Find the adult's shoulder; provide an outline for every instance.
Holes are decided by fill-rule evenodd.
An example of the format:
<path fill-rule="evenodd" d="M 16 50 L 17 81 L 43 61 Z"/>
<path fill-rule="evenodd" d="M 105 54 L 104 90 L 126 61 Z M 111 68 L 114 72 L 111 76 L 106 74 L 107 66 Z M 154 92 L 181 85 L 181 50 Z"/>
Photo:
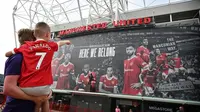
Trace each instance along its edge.
<path fill-rule="evenodd" d="M 22 58 L 24 56 L 20 53 L 16 53 L 18 54 L 13 55 L 13 57 L 18 58 Z"/>
<path fill-rule="evenodd" d="M 14 60 L 18 62 L 21 62 L 22 58 L 23 60 L 23 55 L 20 53 L 16 53 L 18 54 L 15 54 L 8 58 L 8 60 L 9 62 Z"/>
<path fill-rule="evenodd" d="M 13 55 L 7 59 L 6 64 L 5 62 L 5 67 L 4 74 L 7 75 L 11 75 L 16 74 L 17 75 L 21 74 L 21 66 L 23 58 L 22 54 L 15 54 Z"/>

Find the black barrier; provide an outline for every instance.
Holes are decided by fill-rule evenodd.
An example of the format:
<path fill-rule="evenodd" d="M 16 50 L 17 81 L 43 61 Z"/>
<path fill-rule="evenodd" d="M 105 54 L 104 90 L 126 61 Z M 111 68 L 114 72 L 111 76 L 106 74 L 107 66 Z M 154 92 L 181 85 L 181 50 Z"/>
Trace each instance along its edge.
<path fill-rule="evenodd" d="M 153 101 L 149 102 L 151 101 L 147 102 L 148 101 L 144 102 L 144 112 L 200 112 L 200 107 L 195 105 L 180 104 L 176 104 L 172 102 L 173 103 L 166 103 L 162 102 L 164 103 L 158 102 L 151 102 Z"/>
<path fill-rule="evenodd" d="M 109 112 L 111 109 L 111 98 L 110 100 L 107 96 L 95 95 L 79 94 L 81 93 L 77 94 L 75 94 L 77 93 L 73 94 L 73 96 L 71 100 L 71 106 L 73 107 L 77 107 L 85 109 L 96 112 L 107 112 L 105 111 Z M 80 112 L 82 112 L 81 110 Z"/>
<path fill-rule="evenodd" d="M 54 100 L 52 100 L 57 107 L 57 110 L 59 110 L 59 104 L 60 106 L 60 111 L 67 112 L 74 112 L 78 111 L 83 112 L 115 112 L 117 105 L 121 112 L 200 112 L 200 102 L 181 100 L 177 100 L 165 98 L 159 98 L 147 97 L 135 96 L 125 95 L 107 94 L 101 93 L 81 92 L 74 91 L 60 90 L 53 90 L 54 92 Z M 65 96 L 64 97 L 68 96 L 71 100 L 68 99 L 67 101 L 71 101 L 66 103 L 66 97 L 65 100 L 61 100 L 61 96 Z M 64 110 L 64 104 L 66 108 Z M 62 104 L 59 103 L 63 102 L 62 103 Z M 52 106 L 55 107 L 56 107 L 56 106 Z"/>
<path fill-rule="evenodd" d="M 61 93 L 53 92 L 52 97 L 50 100 L 50 109 L 52 110 L 67 111 L 69 110 L 69 108 L 71 100 L 72 95 L 69 93 L 65 93 L 67 92 Z"/>
<path fill-rule="evenodd" d="M 50 106 L 51 110 L 54 110 L 68 112 L 110 112 L 111 110 L 111 100 L 108 96 L 100 94 L 89 94 L 86 92 L 79 92 L 54 90 L 52 99 L 50 101 Z"/>

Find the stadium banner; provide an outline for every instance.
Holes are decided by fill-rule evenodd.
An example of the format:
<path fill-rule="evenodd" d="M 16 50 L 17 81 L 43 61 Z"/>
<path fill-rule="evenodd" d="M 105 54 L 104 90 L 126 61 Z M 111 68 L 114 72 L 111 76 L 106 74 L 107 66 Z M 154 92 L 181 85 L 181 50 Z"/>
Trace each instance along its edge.
<path fill-rule="evenodd" d="M 54 79 L 54 88 L 79 91 L 88 91 L 119 94 L 134 95 L 140 95 L 154 97 L 169 98 L 200 101 L 200 51 L 200 26 L 196 25 L 196 26 L 163 27 L 132 29 L 125 29 L 114 31 L 114 30 L 98 33 L 93 32 L 92 34 L 74 36 L 70 38 L 63 36 L 63 39 L 68 39 L 73 43 L 70 45 L 66 45 L 60 48 L 58 52 L 56 52 L 52 63 L 52 72 Z"/>
<path fill-rule="evenodd" d="M 174 91 L 185 90 L 189 90 L 194 89 L 194 86 L 192 82 L 190 81 L 183 81 L 185 82 L 180 82 L 165 84 L 163 84 L 158 87 L 158 91 Z"/>

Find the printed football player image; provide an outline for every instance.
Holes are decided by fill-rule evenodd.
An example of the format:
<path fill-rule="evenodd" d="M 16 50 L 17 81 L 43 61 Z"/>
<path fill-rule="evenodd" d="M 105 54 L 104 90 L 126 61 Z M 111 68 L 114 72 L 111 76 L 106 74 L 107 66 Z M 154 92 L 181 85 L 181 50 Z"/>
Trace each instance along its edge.
<path fill-rule="evenodd" d="M 96 73 L 91 71 L 90 70 L 90 65 L 89 64 L 85 64 L 83 68 L 83 73 L 81 73 L 78 79 L 76 90 L 82 89 L 86 89 L 85 88 L 89 83 L 90 80 L 93 80 L 91 82 L 92 84 L 90 85 L 94 85 L 96 82 Z"/>
<path fill-rule="evenodd" d="M 195 61 L 194 58 L 190 57 L 192 58 L 188 58 L 186 61 L 186 62 L 185 66 L 187 67 L 187 73 L 190 74 L 195 74 L 196 72 L 194 68 L 194 64 L 195 66 L 194 61 Z"/>
<path fill-rule="evenodd" d="M 69 53 L 67 53 L 64 58 L 65 62 L 59 66 L 57 70 L 56 75 L 58 78 L 57 82 L 56 89 L 69 89 L 71 88 L 70 85 L 71 87 L 70 82 L 70 77 L 72 77 L 72 79 L 75 83 L 75 79 L 76 79 L 74 75 L 74 65 L 70 62 L 71 56 L 71 54 Z"/>
<path fill-rule="evenodd" d="M 143 39 L 141 44 L 142 45 L 138 47 L 136 51 L 136 55 L 139 56 L 148 64 L 150 60 L 150 52 L 148 48 L 147 49 L 148 43 L 148 39 Z"/>
<path fill-rule="evenodd" d="M 179 54 L 175 54 L 170 60 L 169 62 L 169 66 L 170 74 L 168 75 L 169 77 L 170 82 L 185 81 L 186 75 L 186 70 L 183 66 L 181 60 L 180 56 L 179 58 L 178 55 Z"/>
<path fill-rule="evenodd" d="M 179 51 L 177 51 L 170 53 L 162 53 L 161 54 L 160 49 L 156 49 L 156 56 L 157 54 L 156 59 L 156 65 L 158 70 L 162 72 L 162 76 L 163 80 L 166 80 L 167 79 L 169 74 L 173 74 L 175 72 L 171 69 L 169 69 L 168 58 L 168 56 L 170 56 L 178 52 Z"/>
<path fill-rule="evenodd" d="M 57 68 L 59 67 L 60 61 L 64 58 L 64 54 L 62 53 L 61 53 L 58 51 L 59 52 L 58 55 L 55 57 L 54 58 L 52 61 L 51 65 L 52 67 L 52 72 L 53 78 L 55 76 Z"/>
<path fill-rule="evenodd" d="M 100 78 L 99 87 L 99 92 L 110 93 L 117 93 L 117 87 L 118 81 L 117 77 L 114 76 L 114 72 L 113 67 L 108 67 L 107 69 L 107 73 L 106 74 L 101 76 Z"/>
<path fill-rule="evenodd" d="M 148 96 L 151 95 L 151 97 L 154 93 L 154 88 L 156 84 L 156 80 L 158 73 L 159 73 L 157 69 L 153 67 L 152 63 L 150 61 L 149 65 L 149 69 L 144 70 L 141 74 L 140 77 L 141 82 L 143 82 L 143 84 L 144 94 Z"/>
<path fill-rule="evenodd" d="M 178 53 L 176 53 L 174 57 L 171 59 L 173 60 L 175 65 L 174 64 L 174 68 L 177 75 L 179 72 L 179 71 L 182 72 L 186 72 L 186 70 L 183 66 L 181 58 L 180 58 Z"/>
<path fill-rule="evenodd" d="M 148 64 L 140 57 L 135 55 L 136 49 L 132 46 L 130 45 L 126 47 L 126 52 L 128 56 L 128 59 L 124 60 L 124 84 L 122 92 L 123 94 L 136 95 L 141 95 L 142 91 L 141 85 L 142 85 L 139 79 L 139 76 L 142 71 L 148 68 Z"/>

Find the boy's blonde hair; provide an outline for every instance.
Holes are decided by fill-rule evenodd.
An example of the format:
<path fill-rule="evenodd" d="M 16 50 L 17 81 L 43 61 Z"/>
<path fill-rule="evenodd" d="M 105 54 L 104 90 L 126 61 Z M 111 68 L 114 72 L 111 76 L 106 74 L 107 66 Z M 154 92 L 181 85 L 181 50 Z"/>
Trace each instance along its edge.
<path fill-rule="evenodd" d="M 34 32 L 35 37 L 42 37 L 40 38 L 45 37 L 45 34 L 50 32 L 50 28 L 48 24 L 44 22 L 38 22 L 35 27 Z"/>

